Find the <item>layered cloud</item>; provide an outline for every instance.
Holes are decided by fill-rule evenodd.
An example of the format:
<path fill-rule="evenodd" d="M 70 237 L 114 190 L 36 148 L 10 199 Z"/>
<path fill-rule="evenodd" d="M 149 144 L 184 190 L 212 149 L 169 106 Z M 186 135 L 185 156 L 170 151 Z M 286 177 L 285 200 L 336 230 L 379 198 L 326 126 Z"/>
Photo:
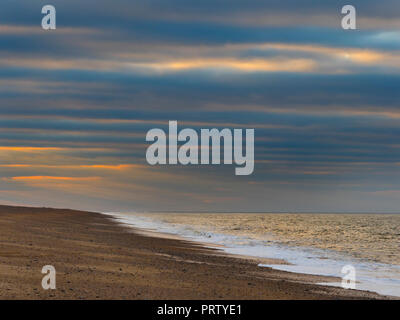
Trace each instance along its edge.
<path fill-rule="evenodd" d="M 96 210 L 182 210 L 307 211 L 398 211 L 398 191 L 400 187 L 400 112 L 399 108 L 400 60 L 399 2 L 390 0 L 380 2 L 365 0 L 351 3 L 357 8 L 358 31 L 341 30 L 341 2 L 335 1 L 272 1 L 210 0 L 191 2 L 181 0 L 165 1 L 52 1 L 57 10 L 57 31 L 41 30 L 41 1 L 3 1 L 0 18 L 0 202 L 9 203 L 75 207 Z M 145 162 L 146 132 L 156 126 L 167 130 L 168 120 L 178 120 L 179 127 L 204 128 L 256 128 L 256 166 L 253 176 L 237 178 L 231 166 L 151 167 Z"/>

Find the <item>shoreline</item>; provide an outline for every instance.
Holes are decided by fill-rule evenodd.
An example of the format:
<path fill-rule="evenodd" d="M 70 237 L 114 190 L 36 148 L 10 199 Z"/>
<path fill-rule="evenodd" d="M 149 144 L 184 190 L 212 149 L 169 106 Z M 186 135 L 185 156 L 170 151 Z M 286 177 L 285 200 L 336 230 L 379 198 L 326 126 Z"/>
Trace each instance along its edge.
<path fill-rule="evenodd" d="M 387 299 L 392 298 L 365 291 L 349 290 L 330 286 L 316 285 L 322 277 L 297 274 L 258 266 L 257 262 L 251 259 L 226 255 L 216 248 L 210 248 L 200 244 L 180 239 L 159 238 L 149 235 L 140 234 L 140 230 L 122 225 L 114 219 L 100 213 L 61 209 L 0 206 L 0 276 L 2 280 L 0 284 L 0 299 L 170 299 L 174 300 L 207 299 L 228 299 L 247 300 L 270 299 Z M 57 290 L 42 290 L 41 285 L 42 276 L 41 270 L 44 265 L 54 265 L 57 272 Z"/>
<path fill-rule="evenodd" d="M 241 222 L 244 214 L 229 214 L 229 219 L 216 214 L 215 223 L 212 216 L 201 220 L 198 214 L 191 217 L 191 214 L 180 213 L 176 214 L 162 213 L 151 214 L 145 213 L 104 213 L 115 217 L 121 224 L 140 229 L 142 233 L 147 232 L 154 236 L 171 237 L 191 241 L 209 247 L 217 247 L 227 254 L 236 257 L 243 257 L 259 262 L 259 267 L 267 267 L 292 273 L 327 277 L 325 281 L 321 281 L 320 285 L 342 287 L 341 283 L 343 274 L 342 267 L 348 265 L 356 270 L 356 289 L 373 292 L 386 296 L 400 298 L 400 293 L 398 283 L 400 275 L 400 266 L 361 258 L 343 252 L 316 247 L 299 245 L 289 246 L 281 243 L 277 237 L 272 234 L 265 240 L 259 237 L 253 237 L 248 232 L 242 233 L 235 231 L 241 229 L 237 227 Z M 243 230 L 250 230 L 247 222 L 245 220 Z M 258 217 L 265 222 L 265 217 Z"/>

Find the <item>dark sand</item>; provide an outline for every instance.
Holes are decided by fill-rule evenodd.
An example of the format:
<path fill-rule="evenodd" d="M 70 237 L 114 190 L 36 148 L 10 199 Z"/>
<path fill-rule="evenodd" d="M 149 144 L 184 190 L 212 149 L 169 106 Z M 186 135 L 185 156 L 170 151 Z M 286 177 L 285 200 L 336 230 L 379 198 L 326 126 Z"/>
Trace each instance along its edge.
<path fill-rule="evenodd" d="M 217 249 L 210 249 L 191 242 L 174 239 L 160 238 L 134 232 L 132 229 L 119 225 L 112 219 L 98 213 L 40 208 L 31 208 L 0 206 L 0 299 L 337 299 L 384 298 L 378 294 L 316 285 L 312 282 L 328 281 L 328 278 L 290 273 L 259 267 L 256 260 L 226 256 Z M 42 275 L 41 270 L 44 265 L 53 265 L 57 272 L 57 290 L 43 290 L 41 286 Z"/>

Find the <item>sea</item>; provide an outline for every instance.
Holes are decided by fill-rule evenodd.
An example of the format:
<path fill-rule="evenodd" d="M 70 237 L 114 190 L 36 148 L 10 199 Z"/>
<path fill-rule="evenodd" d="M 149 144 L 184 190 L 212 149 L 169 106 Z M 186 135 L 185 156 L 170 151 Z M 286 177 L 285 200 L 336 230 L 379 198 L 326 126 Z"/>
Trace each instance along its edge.
<path fill-rule="evenodd" d="M 350 265 L 355 272 L 356 289 L 376 292 L 380 294 L 400 297 L 400 214 L 354 214 L 310 213 L 158 213 L 118 212 L 120 213 L 109 213 L 121 223 L 151 231 L 175 235 L 190 240 L 218 246 L 226 253 L 273 259 L 283 260 L 288 263 L 260 264 L 259 267 L 269 267 L 290 272 L 338 277 L 342 279 L 346 274 L 344 267 Z M 342 281 L 320 284 L 325 285 L 342 286 Z"/>

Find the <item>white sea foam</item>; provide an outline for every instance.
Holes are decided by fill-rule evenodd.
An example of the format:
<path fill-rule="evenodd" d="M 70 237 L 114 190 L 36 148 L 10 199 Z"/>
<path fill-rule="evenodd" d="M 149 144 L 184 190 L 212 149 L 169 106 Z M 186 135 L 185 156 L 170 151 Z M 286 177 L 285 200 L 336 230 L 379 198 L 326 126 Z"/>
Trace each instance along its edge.
<path fill-rule="evenodd" d="M 121 223 L 147 230 L 177 235 L 193 241 L 212 244 L 222 245 L 221 249 L 230 254 L 235 254 L 284 260 L 290 264 L 260 265 L 262 267 L 271 267 L 275 269 L 292 272 L 328 276 L 342 277 L 341 268 L 349 264 L 356 268 L 357 283 L 356 289 L 376 292 L 380 294 L 400 297 L 400 266 L 363 260 L 336 251 L 303 246 L 290 246 L 281 243 L 277 240 L 265 240 L 255 239 L 248 236 L 240 236 L 224 232 L 206 231 L 198 226 L 178 223 L 169 223 L 161 220 L 158 216 L 123 213 L 105 213 L 114 217 Z M 324 283 L 324 285 L 341 286 L 341 283 Z"/>

